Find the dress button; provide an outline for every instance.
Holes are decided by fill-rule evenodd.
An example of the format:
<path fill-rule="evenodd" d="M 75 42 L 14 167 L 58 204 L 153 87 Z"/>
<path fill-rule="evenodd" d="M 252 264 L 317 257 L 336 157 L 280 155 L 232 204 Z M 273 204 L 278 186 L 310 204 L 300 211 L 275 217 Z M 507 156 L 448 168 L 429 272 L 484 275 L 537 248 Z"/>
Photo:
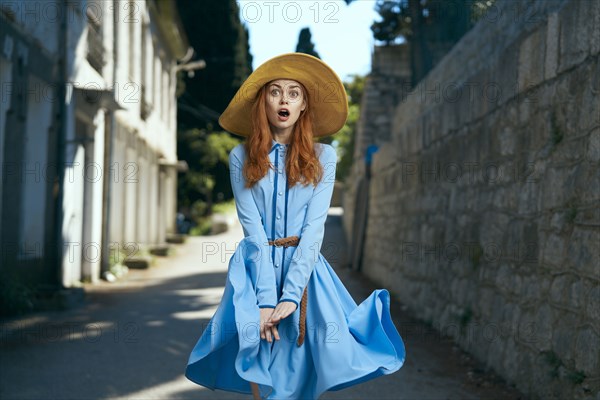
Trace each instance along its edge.
<path fill-rule="evenodd" d="M 280 215 L 276 215 L 278 216 L 275 218 L 280 219 L 281 218 Z"/>
<path fill-rule="evenodd" d="M 278 194 L 279 194 L 280 196 L 284 193 L 280 191 Z"/>
<path fill-rule="evenodd" d="M 278 262 L 276 265 L 275 263 L 275 267 L 278 268 L 279 266 Z"/>

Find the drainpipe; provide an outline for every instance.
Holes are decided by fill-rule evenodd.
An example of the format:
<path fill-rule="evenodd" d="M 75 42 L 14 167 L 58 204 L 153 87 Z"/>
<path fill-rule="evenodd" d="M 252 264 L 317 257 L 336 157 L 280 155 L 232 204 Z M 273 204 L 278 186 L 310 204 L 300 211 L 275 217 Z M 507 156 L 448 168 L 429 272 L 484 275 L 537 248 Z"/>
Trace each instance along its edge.
<path fill-rule="evenodd" d="M 64 288 L 63 281 L 63 217 L 64 178 L 65 174 L 65 145 L 67 129 L 67 106 L 66 102 L 68 74 L 67 60 L 68 50 L 67 41 L 68 39 L 66 17 L 68 15 L 67 4 L 67 0 L 64 0 L 60 3 L 62 8 L 61 18 L 58 36 L 59 48 L 59 55 L 58 82 L 57 86 L 58 90 L 58 123 L 57 136 L 56 159 L 57 176 L 56 189 L 54 217 L 55 263 L 55 277 L 60 288 Z"/>
<path fill-rule="evenodd" d="M 112 189 L 111 168 L 113 164 L 113 148 L 115 124 L 114 111 L 105 110 L 104 127 L 104 166 L 103 201 L 104 209 L 102 221 L 102 231 L 101 256 L 100 274 L 103 278 L 106 272 L 110 270 L 110 210 Z"/>

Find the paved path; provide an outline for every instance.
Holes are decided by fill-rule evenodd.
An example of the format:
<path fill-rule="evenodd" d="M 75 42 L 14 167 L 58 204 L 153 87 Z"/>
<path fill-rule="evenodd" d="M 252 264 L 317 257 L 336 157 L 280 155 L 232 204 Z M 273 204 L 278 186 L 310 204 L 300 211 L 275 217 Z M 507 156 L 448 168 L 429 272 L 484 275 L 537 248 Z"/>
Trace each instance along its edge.
<path fill-rule="evenodd" d="M 230 232 L 210 237 L 190 237 L 184 245 L 177 246 L 175 255 L 161 259 L 149 270 L 131 270 L 124 280 L 111 284 L 86 285 L 86 302 L 75 309 L 59 312 L 46 312 L 0 322 L 0 400 L 21 399 L 251 399 L 251 397 L 222 391 L 210 391 L 187 380 L 183 375 L 189 353 L 218 305 L 224 286 L 228 259 L 244 234 L 237 224 Z M 327 392 L 321 399 L 526 399 L 489 374 L 446 339 L 410 317 L 399 302 L 392 298 L 391 309 L 393 318 L 407 346 L 407 362 L 398 372 L 338 392 Z M 332 207 L 326 229 L 327 246 L 322 251 L 358 303 L 378 287 L 356 273 L 344 268 L 346 249 L 341 228 L 340 210 Z"/>

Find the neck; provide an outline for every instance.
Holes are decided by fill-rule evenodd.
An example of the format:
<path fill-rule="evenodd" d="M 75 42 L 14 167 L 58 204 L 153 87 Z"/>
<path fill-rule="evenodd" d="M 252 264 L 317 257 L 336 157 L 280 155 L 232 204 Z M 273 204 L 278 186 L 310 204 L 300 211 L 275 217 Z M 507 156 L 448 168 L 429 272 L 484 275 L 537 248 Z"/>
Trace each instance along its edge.
<path fill-rule="evenodd" d="M 282 144 L 289 144 L 292 134 L 293 127 L 289 127 L 284 130 L 276 130 L 272 128 L 271 131 L 273 139 Z"/>

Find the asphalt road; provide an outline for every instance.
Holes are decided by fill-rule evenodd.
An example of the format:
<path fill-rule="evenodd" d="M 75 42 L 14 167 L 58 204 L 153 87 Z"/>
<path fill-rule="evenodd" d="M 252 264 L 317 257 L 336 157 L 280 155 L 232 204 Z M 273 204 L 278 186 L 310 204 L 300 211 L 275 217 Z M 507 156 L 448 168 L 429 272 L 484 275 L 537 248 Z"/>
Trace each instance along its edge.
<path fill-rule="evenodd" d="M 0 321 L 0 399 L 78 399 L 252 399 L 241 394 L 208 390 L 189 381 L 183 375 L 190 351 L 216 309 L 223 292 L 228 259 L 243 236 L 242 228 L 236 224 L 229 232 L 209 237 L 189 237 L 185 244 L 176 246 L 176 254 L 160 259 L 148 270 L 132 270 L 119 282 L 85 285 L 85 301 L 75 308 L 66 311 L 37 313 L 24 317 Z M 455 346 L 450 339 L 444 338 L 427 326 L 413 319 L 396 299 L 392 299 L 391 308 L 393 320 L 405 342 L 407 353 L 405 365 L 394 374 L 382 377 L 339 391 L 327 392 L 320 399 L 524 399 L 523 395 L 508 386 Z M 358 304 L 379 286 L 345 267 L 347 250 L 341 228 L 340 208 L 331 208 L 326 228 L 326 237 L 329 244 L 322 250 Z"/>

